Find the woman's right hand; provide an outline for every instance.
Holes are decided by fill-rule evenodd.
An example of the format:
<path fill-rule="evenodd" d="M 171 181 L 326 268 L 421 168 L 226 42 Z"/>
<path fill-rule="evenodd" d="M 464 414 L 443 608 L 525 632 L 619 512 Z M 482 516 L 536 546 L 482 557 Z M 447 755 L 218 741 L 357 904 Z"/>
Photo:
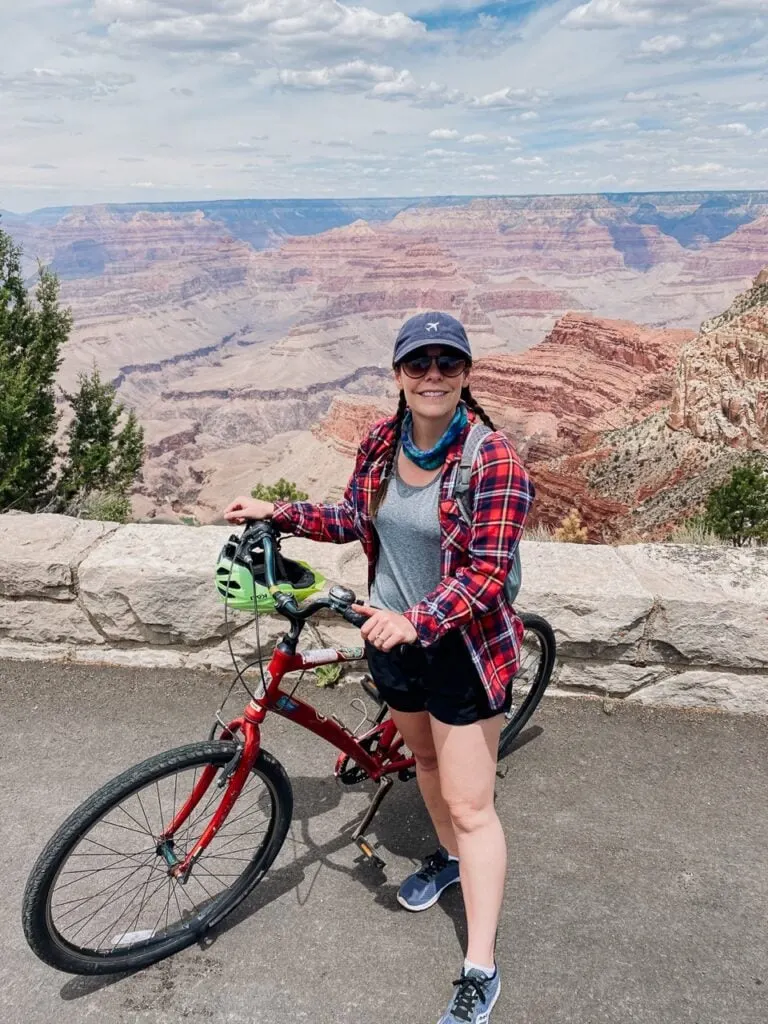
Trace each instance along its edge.
<path fill-rule="evenodd" d="M 238 497 L 224 510 L 223 515 L 226 520 L 239 525 L 248 520 L 259 520 L 271 518 L 274 511 L 274 506 L 272 502 L 246 497 Z"/>

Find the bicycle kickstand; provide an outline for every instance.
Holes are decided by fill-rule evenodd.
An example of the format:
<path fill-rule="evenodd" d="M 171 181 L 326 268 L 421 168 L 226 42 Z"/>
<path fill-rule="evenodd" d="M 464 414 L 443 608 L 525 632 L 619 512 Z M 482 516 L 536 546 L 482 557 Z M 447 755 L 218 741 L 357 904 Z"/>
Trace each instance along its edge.
<path fill-rule="evenodd" d="M 369 807 L 362 821 L 351 837 L 354 842 L 369 862 L 378 869 L 382 869 L 386 864 L 375 852 L 372 845 L 364 834 L 370 825 L 383 800 L 390 790 L 393 784 L 393 779 L 389 776 L 385 776 L 380 780 Z"/>

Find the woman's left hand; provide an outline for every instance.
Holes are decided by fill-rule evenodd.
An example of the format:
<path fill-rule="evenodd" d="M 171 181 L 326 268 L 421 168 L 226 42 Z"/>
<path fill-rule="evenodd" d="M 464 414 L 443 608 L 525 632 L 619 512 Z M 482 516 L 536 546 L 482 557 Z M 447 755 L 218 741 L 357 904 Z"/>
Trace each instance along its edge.
<path fill-rule="evenodd" d="M 417 632 L 409 620 L 402 615 L 393 611 L 373 608 L 369 606 L 355 604 L 351 607 L 357 612 L 369 616 L 368 620 L 361 628 L 361 635 L 378 649 L 384 651 L 388 651 L 400 644 L 413 644 L 417 639 Z"/>

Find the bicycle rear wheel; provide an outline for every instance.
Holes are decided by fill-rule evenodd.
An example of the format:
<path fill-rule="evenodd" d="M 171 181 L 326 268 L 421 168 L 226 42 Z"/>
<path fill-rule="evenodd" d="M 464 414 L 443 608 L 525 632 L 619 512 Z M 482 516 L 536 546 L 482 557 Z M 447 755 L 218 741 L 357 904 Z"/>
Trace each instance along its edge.
<path fill-rule="evenodd" d="M 171 855 L 180 862 L 195 845 L 227 791 L 216 783 L 222 769 L 230 764 L 238 748 L 234 742 L 202 742 L 182 747 L 150 758 L 107 783 L 70 815 L 47 844 L 29 876 L 23 899 L 23 926 L 28 943 L 41 960 L 63 971 L 78 974 L 107 974 L 142 968 L 188 946 L 233 910 L 261 879 L 282 846 L 291 819 L 293 802 L 290 781 L 279 762 L 262 750 L 232 810 L 183 883 L 172 876 L 159 840 L 184 804 L 205 768 L 211 766 L 217 773 L 197 806 L 170 841 Z"/>
<path fill-rule="evenodd" d="M 502 728 L 499 745 L 499 757 L 503 756 L 529 720 L 539 703 L 551 678 L 556 656 L 556 642 L 554 633 L 549 623 L 540 616 L 532 614 L 521 614 L 525 629 L 520 651 L 520 666 L 512 685 L 513 703 L 506 715 L 506 721 Z"/>

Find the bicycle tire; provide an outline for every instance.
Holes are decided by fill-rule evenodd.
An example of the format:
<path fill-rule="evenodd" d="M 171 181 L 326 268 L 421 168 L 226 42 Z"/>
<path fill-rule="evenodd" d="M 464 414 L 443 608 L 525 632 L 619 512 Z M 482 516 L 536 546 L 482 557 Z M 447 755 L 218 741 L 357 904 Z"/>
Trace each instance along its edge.
<path fill-rule="evenodd" d="M 513 708 L 501 732 L 499 744 L 499 758 L 504 755 L 530 719 L 543 696 L 550 681 L 556 658 L 556 639 L 551 625 L 541 616 L 525 613 L 520 616 L 525 628 L 522 649 L 526 641 L 526 635 L 535 637 L 541 653 L 535 675 L 529 691 L 518 708 Z"/>
<path fill-rule="evenodd" d="M 166 910 L 166 935 L 126 931 L 111 941 L 124 944 L 129 935 L 146 936 L 106 951 L 78 945 L 64 937 L 54 923 L 52 905 L 57 881 L 68 863 L 75 863 L 73 855 L 83 841 L 103 846 L 88 837 L 102 824 L 135 833 L 140 830 L 108 820 L 110 813 L 138 794 L 155 784 L 162 821 L 163 813 L 160 783 L 174 776 L 177 786 L 179 771 L 199 768 L 209 765 L 220 767 L 230 764 L 237 750 L 235 742 L 197 742 L 153 756 L 112 779 L 81 804 L 60 826 L 39 856 L 29 876 L 23 897 L 22 922 L 27 942 L 38 957 L 50 966 L 72 974 L 101 975 L 131 971 L 150 965 L 191 945 L 231 912 L 260 881 L 282 847 L 292 817 L 293 801 L 291 782 L 279 761 L 262 749 L 240 799 L 256 776 L 264 785 L 263 804 L 272 804 L 266 833 L 252 859 L 235 857 L 229 837 L 230 855 L 218 853 L 226 861 L 247 861 L 241 872 L 202 909 L 185 920 L 178 894 L 186 895 L 168 875 L 169 905 L 172 890 L 182 919 L 169 933 Z M 238 806 L 237 802 L 211 844 L 190 872 L 191 880 L 230 822 L 237 824 Z M 61 886 L 79 885 L 87 869 L 74 867 L 67 872 L 76 876 Z M 205 815 L 211 798 L 194 824 L 202 831 L 213 812 Z M 145 813 L 147 824 L 145 843 L 154 837 Z M 188 828 L 189 848 L 195 840 L 191 822 Z M 91 873 L 116 871 L 117 867 L 96 868 Z M 96 857 L 99 853 L 81 852 L 77 856 Z M 139 853 L 122 858 L 136 863 Z M 108 860 L 122 851 L 100 855 Z M 215 779 L 206 792 L 206 798 L 216 785 Z M 154 871 L 152 859 L 144 867 Z M 118 899 L 114 887 L 110 899 Z M 161 866 L 155 880 L 164 872 Z M 125 842 L 138 842 L 128 837 Z"/>

